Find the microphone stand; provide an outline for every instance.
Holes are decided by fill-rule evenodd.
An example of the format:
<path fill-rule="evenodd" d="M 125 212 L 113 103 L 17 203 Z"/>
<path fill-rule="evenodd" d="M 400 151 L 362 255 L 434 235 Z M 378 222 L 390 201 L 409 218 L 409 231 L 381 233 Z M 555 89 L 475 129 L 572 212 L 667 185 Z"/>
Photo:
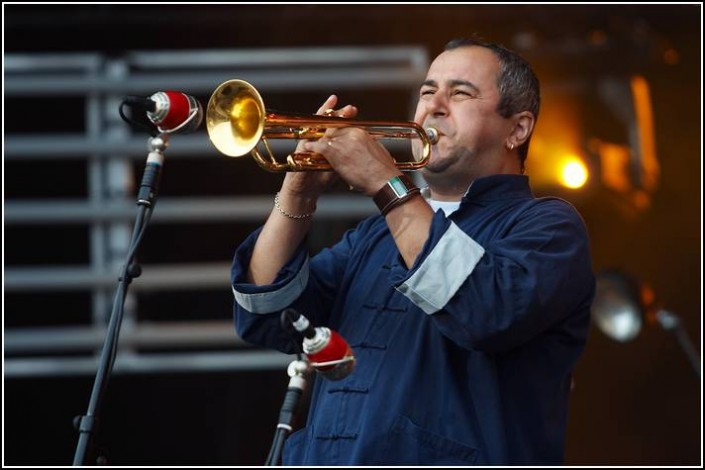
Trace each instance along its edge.
<path fill-rule="evenodd" d="M 673 332 L 681 348 L 699 379 L 702 380 L 701 371 L 701 360 L 686 331 L 679 316 L 669 311 L 662 309 L 656 312 L 656 319 L 663 329 Z"/>
<path fill-rule="evenodd" d="M 130 282 L 141 274 L 141 266 L 133 261 L 145 232 L 155 206 L 161 170 L 164 158 L 163 152 L 168 148 L 169 134 L 163 133 L 150 138 L 148 143 L 149 153 L 137 199 L 138 210 L 125 263 L 122 267 L 104 343 L 100 357 L 99 364 L 86 414 L 75 418 L 73 423 L 80 434 L 73 462 L 73 466 L 107 464 L 105 456 L 97 455 L 94 448 L 96 433 L 99 422 L 99 414 L 109 378 L 116 358 L 118 340 L 124 311 L 124 304 Z"/>
<path fill-rule="evenodd" d="M 298 406 L 299 400 L 306 388 L 306 383 L 307 377 L 311 369 L 310 364 L 306 361 L 298 359 L 290 363 L 287 370 L 290 379 L 286 394 L 280 412 L 279 419 L 270 451 L 264 466 L 274 466 L 278 465 L 285 440 L 291 432 L 293 419 Z"/>
<path fill-rule="evenodd" d="M 276 428 L 274 439 L 264 466 L 274 466 L 278 465 L 285 440 L 292 431 L 292 423 L 298 406 L 299 400 L 306 388 L 306 382 L 311 370 L 311 363 L 303 359 L 303 350 L 301 345 L 292 325 L 291 309 L 285 309 L 280 316 L 280 323 L 283 329 L 289 332 L 293 343 L 297 358 L 289 364 L 287 371 L 290 379 L 286 394 L 280 410 L 279 421 Z"/>

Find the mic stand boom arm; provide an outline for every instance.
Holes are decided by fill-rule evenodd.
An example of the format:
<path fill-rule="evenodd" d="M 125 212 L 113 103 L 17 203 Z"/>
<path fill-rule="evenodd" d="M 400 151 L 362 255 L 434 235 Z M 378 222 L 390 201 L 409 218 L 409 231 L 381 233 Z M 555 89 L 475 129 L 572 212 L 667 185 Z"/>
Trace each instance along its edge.
<path fill-rule="evenodd" d="M 108 326 L 88 407 L 86 414 L 75 419 L 75 425 L 79 433 L 79 438 L 73 462 L 73 466 L 95 465 L 98 460 L 104 460 L 104 456 L 97 456 L 94 448 L 99 414 L 116 355 L 119 335 L 124 309 L 124 304 L 130 282 L 141 274 L 141 267 L 133 262 L 155 205 L 161 170 L 164 158 L 163 152 L 168 146 L 168 134 L 162 134 L 149 139 L 149 153 L 137 199 L 138 211 L 129 246 L 126 261 L 121 270 Z"/>

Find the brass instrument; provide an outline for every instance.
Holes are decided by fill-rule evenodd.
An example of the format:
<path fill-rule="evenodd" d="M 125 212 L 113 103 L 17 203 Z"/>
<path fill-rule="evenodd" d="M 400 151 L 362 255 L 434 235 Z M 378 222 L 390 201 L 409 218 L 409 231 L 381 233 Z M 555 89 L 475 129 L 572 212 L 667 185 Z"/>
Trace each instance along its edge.
<path fill-rule="evenodd" d="M 285 115 L 268 112 L 260 95 L 250 83 L 242 80 L 234 79 L 225 82 L 218 86 L 211 96 L 207 107 L 206 118 L 207 131 L 213 144 L 221 153 L 233 157 L 242 156 L 250 152 L 260 166 L 269 171 L 329 171 L 333 169 L 322 155 L 312 152 L 298 152 L 289 154 L 284 162 L 278 161 L 273 154 L 267 139 L 317 139 L 322 137 L 328 128 L 354 127 L 362 128 L 375 138 L 394 139 L 404 139 L 419 138 L 423 144 L 422 156 L 418 161 L 394 163 L 401 170 L 416 170 L 426 165 L 431 154 L 431 147 L 438 139 L 438 132 L 432 128 L 425 130 L 415 122 L 398 122 L 364 121 L 332 116 L 308 115 Z M 258 148 L 260 142 L 265 147 L 268 159 L 262 155 Z"/>

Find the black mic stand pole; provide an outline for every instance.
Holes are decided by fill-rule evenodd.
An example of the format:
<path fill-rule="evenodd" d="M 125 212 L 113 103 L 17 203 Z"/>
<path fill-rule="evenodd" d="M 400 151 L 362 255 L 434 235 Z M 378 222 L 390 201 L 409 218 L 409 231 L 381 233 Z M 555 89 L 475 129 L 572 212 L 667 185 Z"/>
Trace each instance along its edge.
<path fill-rule="evenodd" d="M 96 455 L 94 447 L 100 409 L 116 356 L 118 339 L 124 310 L 124 304 L 130 282 L 141 274 L 141 268 L 138 263 L 133 263 L 137 250 L 144 234 L 155 204 L 164 156 L 163 152 L 168 148 L 169 137 L 164 133 L 150 138 L 148 146 L 149 153 L 137 199 L 138 211 L 129 246 L 126 261 L 121 271 L 110 318 L 95 380 L 86 414 L 75 418 L 74 423 L 79 433 L 79 438 L 73 462 L 74 466 L 105 464 L 105 456 Z"/>
<path fill-rule="evenodd" d="M 290 362 L 287 371 L 290 379 L 286 394 L 280 411 L 279 420 L 271 448 L 265 464 L 265 466 L 274 466 L 278 465 L 285 440 L 291 432 L 293 419 L 301 396 L 306 388 L 307 377 L 311 369 L 309 362 L 299 359 Z"/>
<path fill-rule="evenodd" d="M 702 380 L 701 371 L 701 360 L 687 333 L 679 316 L 672 312 L 662 309 L 656 313 L 656 318 L 659 323 L 665 330 L 673 332 L 681 348 L 699 379 Z"/>

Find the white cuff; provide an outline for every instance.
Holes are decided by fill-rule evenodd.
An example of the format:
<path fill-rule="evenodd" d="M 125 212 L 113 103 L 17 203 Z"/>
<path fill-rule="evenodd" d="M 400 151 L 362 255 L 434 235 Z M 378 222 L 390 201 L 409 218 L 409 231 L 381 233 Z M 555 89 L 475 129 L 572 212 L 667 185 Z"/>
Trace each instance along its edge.
<path fill-rule="evenodd" d="M 455 224 L 451 222 L 448 229 L 431 252 L 411 277 L 397 287 L 397 290 L 407 297 L 416 305 L 428 314 L 432 314 L 442 309 L 447 304 L 474 269 L 485 252 L 484 248 L 476 242 Z"/>
<path fill-rule="evenodd" d="M 253 313 L 262 314 L 272 313 L 283 309 L 287 307 L 299 297 L 307 285 L 309 276 L 309 260 L 306 259 L 301 269 L 290 282 L 275 290 L 265 292 L 253 293 L 244 293 L 239 291 L 233 286 L 232 288 L 235 299 L 238 304 L 246 310 Z"/>

